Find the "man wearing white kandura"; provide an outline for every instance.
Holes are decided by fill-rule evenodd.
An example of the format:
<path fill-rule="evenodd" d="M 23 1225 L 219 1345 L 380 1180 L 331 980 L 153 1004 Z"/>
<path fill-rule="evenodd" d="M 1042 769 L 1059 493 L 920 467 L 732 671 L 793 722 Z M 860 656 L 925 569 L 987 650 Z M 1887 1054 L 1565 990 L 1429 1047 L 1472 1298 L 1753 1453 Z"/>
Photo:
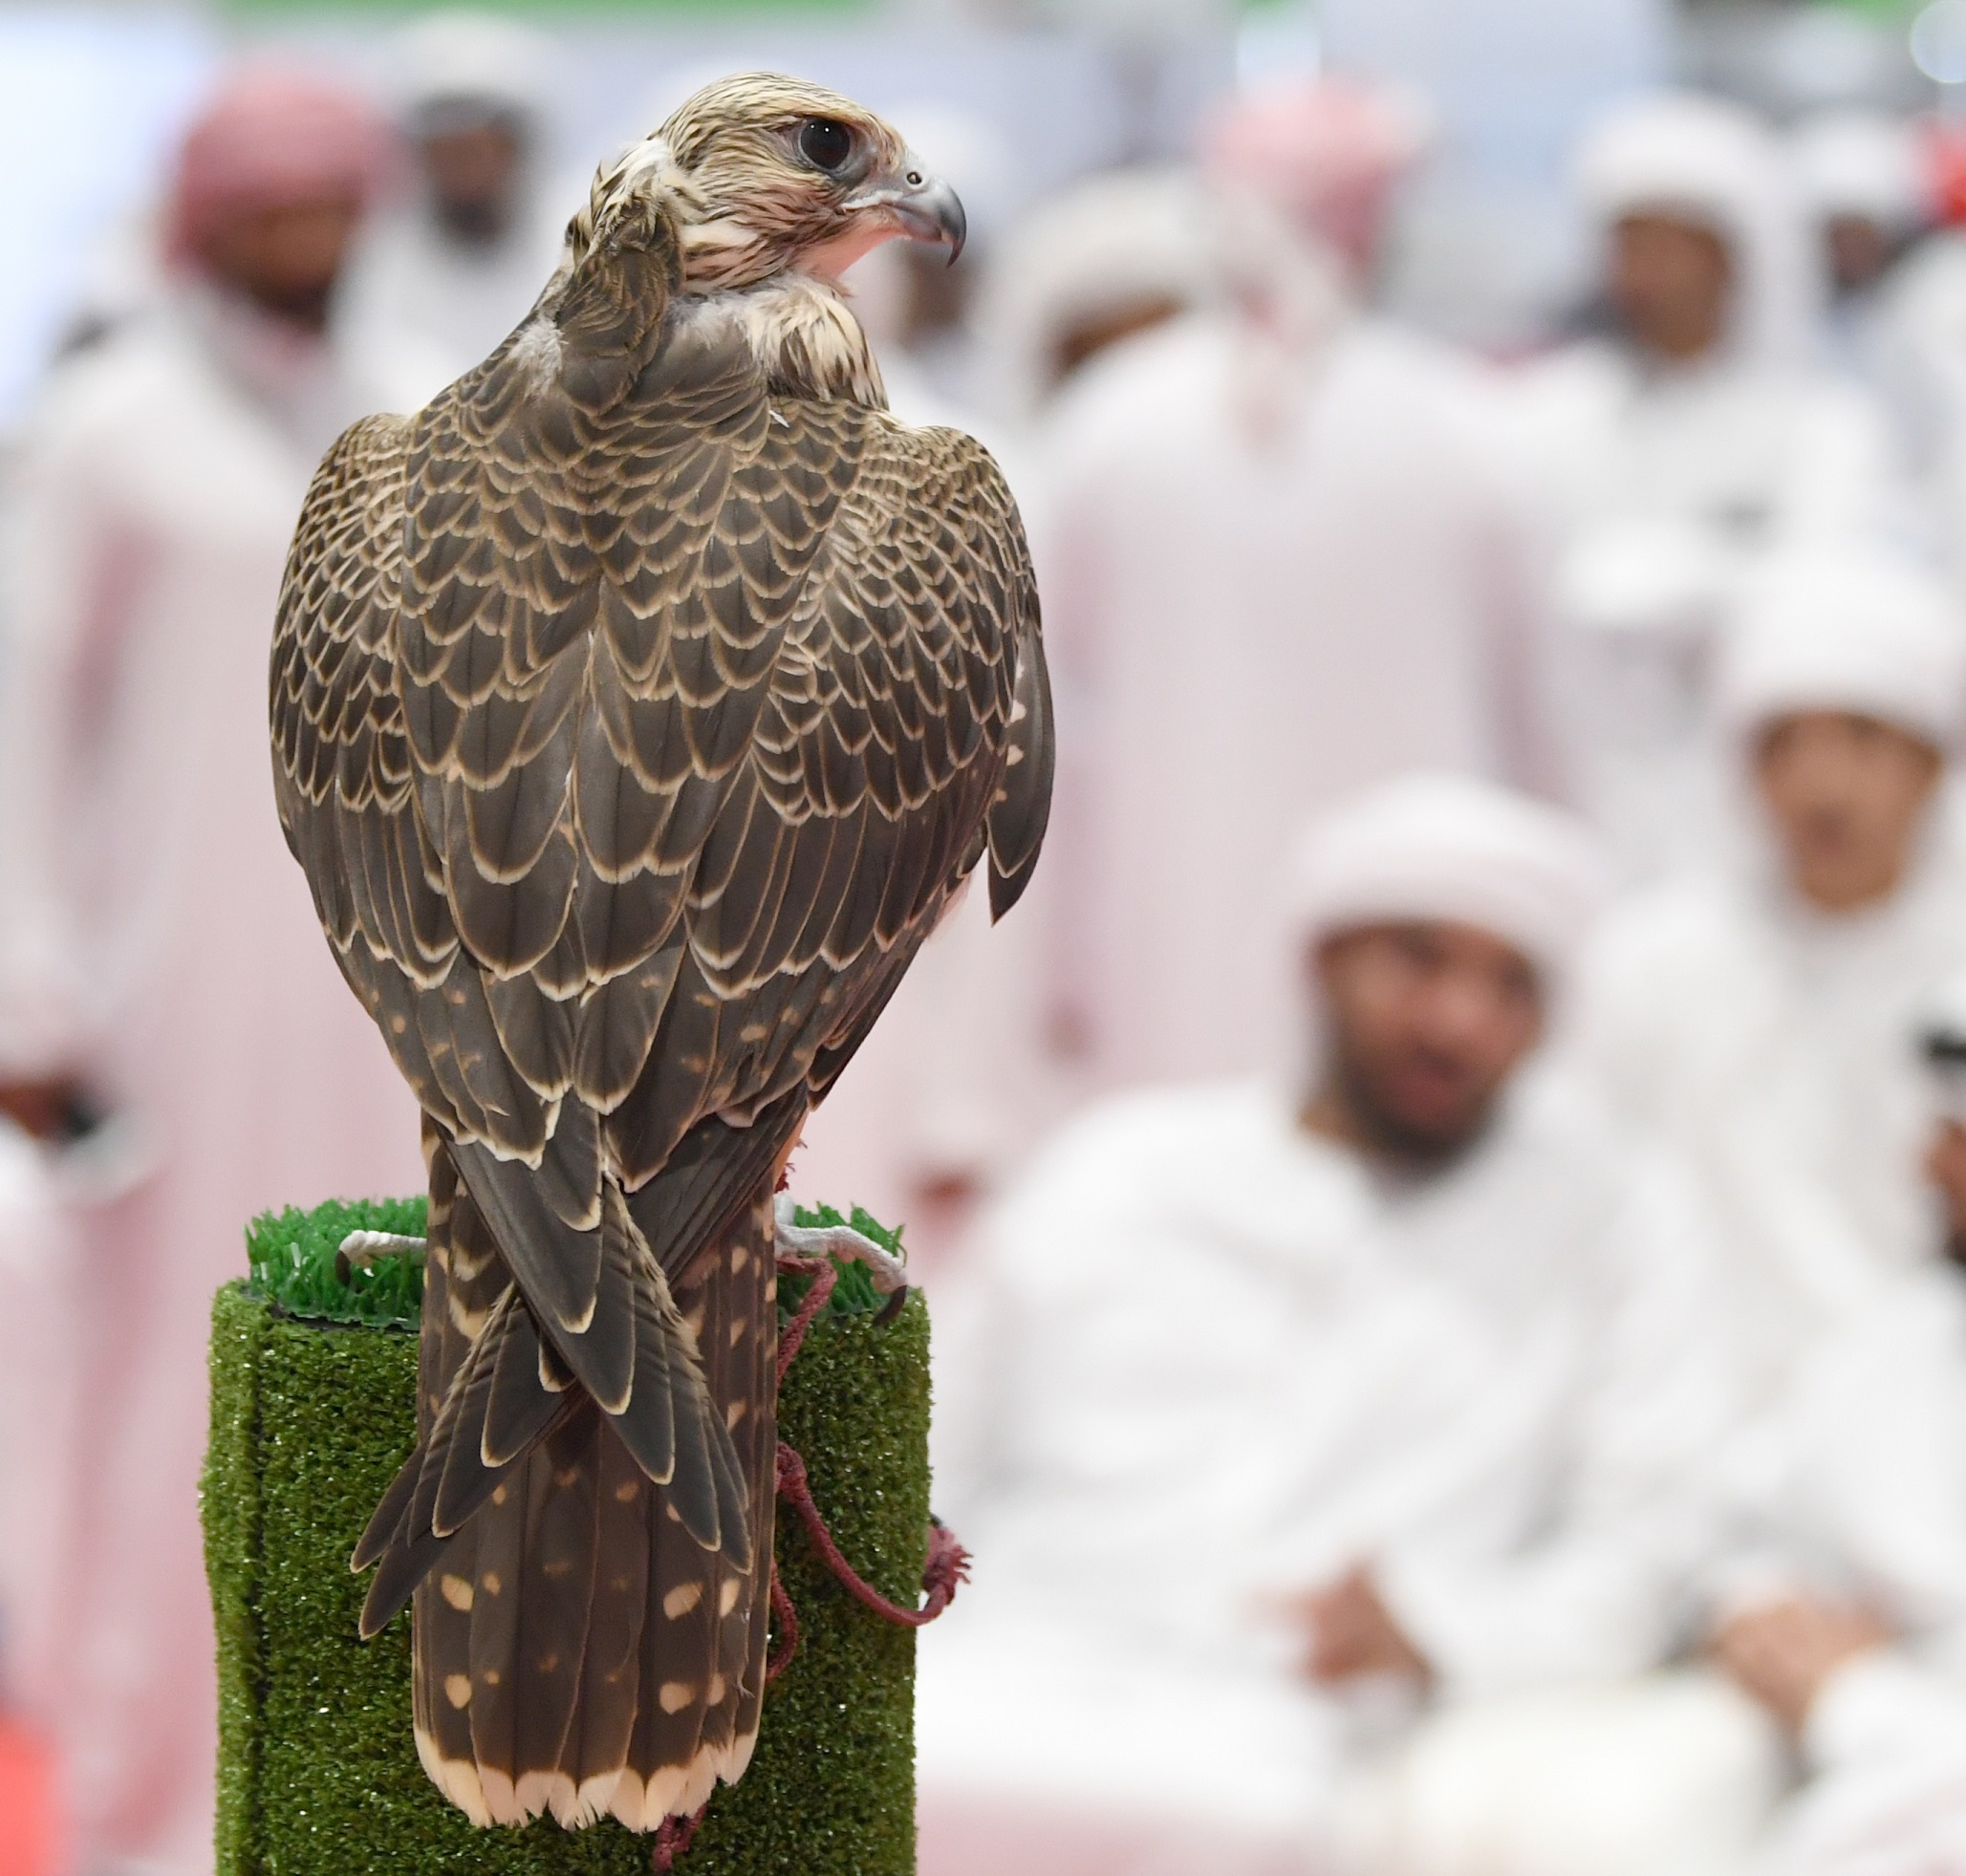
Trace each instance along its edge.
<path fill-rule="evenodd" d="M 1966 1230 L 1966 980 L 1953 980 L 1927 1007 L 1921 1037 L 1939 1113 L 1927 1139 L 1926 1169 L 1943 1208 L 1943 1240 L 1950 1252 L 1885 1272 L 1813 1335 L 1789 1385 L 1751 1424 L 1727 1455 L 1727 1535 L 1713 1593 L 1712 1655 L 1791 1744 L 1794 1789 L 1773 1814 L 1755 1869 L 1759 1876 L 1947 1876 L 1966 1867 L 1966 1272 L 1958 1264 Z M 1914 1038 L 1901 1038 L 1907 1066 Z"/>
<path fill-rule="evenodd" d="M 1944 415 L 1929 382 L 1917 373 L 1896 313 L 1904 281 L 1918 269 L 1918 246 L 1936 217 L 1936 192 L 1921 127 L 1909 119 L 1872 111 L 1834 108 L 1803 120 L 1791 133 L 1788 149 L 1827 286 L 1826 338 L 1828 362 L 1877 394 L 1910 463 L 1924 467 L 1940 440 L 1936 427 Z"/>
<path fill-rule="evenodd" d="M 1966 849 L 1950 762 L 1966 699 L 1966 630 L 1941 588 L 1918 571 L 1874 551 L 1797 550 L 1761 569 L 1733 615 L 1715 683 L 1733 801 L 1731 838 L 1711 867 L 1635 901 L 1607 926 L 1586 968 L 1578 1052 L 1598 1086 L 1633 1124 L 1664 1133 L 1690 1157 L 1726 1237 L 1728 1283 L 1761 1397 L 1773 1397 L 1808 1356 L 1816 1331 L 1840 1323 L 1888 1277 L 1934 1257 L 1943 1239 L 1936 1202 L 1922 1174 L 1931 1101 L 1911 1040 L 1926 997 L 1966 959 Z"/>
<path fill-rule="evenodd" d="M 1765 1876 L 1948 1876 L 1966 1867 L 1966 1272 L 1937 1260 L 1891 1278 L 1818 1339 L 1806 1369 L 1730 1469 L 1739 1526 L 1718 1594 L 1713 1650 L 1721 1665 L 1788 1734 L 1800 1786 L 1772 1820 L 1765 1855 Z M 1966 1131 L 1947 1121 L 1932 1155 L 1956 1243 L 1966 1221 Z"/>
<path fill-rule="evenodd" d="M 53 1706 L 66 1761 L 73 1841 L 84 1867 L 173 1876 L 209 1870 L 217 1701 L 197 1489 L 208 1428 L 206 1357 L 213 1289 L 245 1270 L 241 1225 L 267 1206 L 420 1187 L 416 1106 L 320 944 L 317 919 L 282 840 L 267 781 L 266 654 L 288 547 L 313 468 L 341 427 L 380 401 L 343 348 L 335 299 L 346 250 L 388 167 L 387 133 L 358 99 L 310 76 L 262 68 L 234 75 L 205 106 L 182 145 L 168 206 L 168 282 L 158 309 L 64 367 L 30 419 L 0 523 L 0 1108 L 59 1142 L 108 1115 L 60 1156 L 79 1185 L 76 1285 L 88 1304 L 31 1349 L 34 1370 L 67 1378 L 83 1406 L 64 1490 L 42 1512 L 67 1533 Z"/>
<path fill-rule="evenodd" d="M 1030 908 L 1047 932 L 1041 988 L 1054 1052 L 1081 1091 L 1271 1066 L 1269 1045 L 1289 1021 L 1290 988 L 1277 948 L 1273 861 L 1301 816 L 1421 765 L 1540 787 L 1547 779 L 1534 670 L 1543 615 L 1533 533 L 1503 443 L 1503 415 L 1494 385 L 1470 362 L 1371 308 L 1379 249 L 1396 191 L 1423 149 L 1428 126 L 1411 99 L 1390 90 L 1331 79 L 1250 92 L 1228 102 L 1205 136 L 1208 245 L 1219 285 L 1208 306 L 1102 353 L 1059 400 L 1046 439 L 1047 484 L 1033 533 L 1062 735 L 1048 873 Z"/>
<path fill-rule="evenodd" d="M 1483 782 L 1429 776 L 1384 786 L 1317 824 L 1290 877 L 1305 1046 L 1294 1078 L 1163 1087 L 1101 1105 L 1064 1133 L 983 1223 L 966 1282 L 939 1300 L 939 1494 L 979 1559 L 968 1616 L 922 1644 L 923 1868 L 935 1876 L 1017 1865 L 1028 1873 L 1325 1870 L 1348 1847 L 1365 1865 L 1399 1850 L 1422 1789 L 1358 1767 L 1410 1737 L 1416 1714 L 1492 1710 L 1517 1688 L 1628 1676 L 1670 1648 L 1690 1571 L 1711 1538 L 1703 1506 L 1684 1484 L 1729 1411 L 1699 1216 L 1681 1185 L 1551 1076 L 1539 1052 L 1599 897 L 1594 846 L 1570 819 Z M 1535 1835 L 1551 1762 L 1547 1736 L 1456 1814 L 1452 1837 L 1464 1848 Z M 1558 1819 L 1566 1870 L 1640 1867 L 1603 1857 L 1608 1833 Z"/>
<path fill-rule="evenodd" d="M 1518 387 L 1523 442 L 1557 554 L 1557 678 L 1575 788 L 1630 878 L 1649 880 L 1701 851 L 1710 820 L 1704 740 L 1708 662 L 1719 609 L 1745 560 L 1782 541 L 1859 534 L 1894 516 L 1900 490 L 1883 420 L 1868 398 L 1818 365 L 1822 274 L 1779 146 L 1745 110 L 1709 97 L 1668 95 L 1630 102 L 1606 115 L 1579 150 L 1574 186 L 1597 241 L 1595 291 L 1606 328 L 1525 370 Z"/>
<path fill-rule="evenodd" d="M 1709 1591 L 1706 1642 L 1716 1662 L 1759 1707 L 1771 1740 L 1786 1736 L 1801 1789 L 1771 1816 L 1761 1856 L 1782 1876 L 1913 1876 L 1966 1867 L 1966 1298 L 1941 1255 L 1966 1218 L 1966 1132 L 1938 1123 L 1916 1041 L 1935 990 L 1966 957 L 1966 868 L 1949 764 L 1966 697 L 1966 628 L 1932 579 L 1876 552 L 1795 550 L 1760 571 L 1732 619 L 1715 687 L 1742 816 L 1727 864 L 1641 899 L 1609 926 L 1587 971 L 1578 1037 L 1581 1062 L 1632 1122 L 1669 1135 L 1687 1154 L 1723 1233 L 1725 1284 L 1743 1371 L 1746 1414 L 1714 1470 L 1727 1520 Z M 1739 1799 L 1773 1805 L 1787 1781 Z"/>
<path fill-rule="evenodd" d="M 547 102 L 552 94 L 557 51 L 551 40 L 513 20 L 460 11 L 434 13 L 411 25 L 395 41 L 394 104 L 414 167 L 410 187 L 373 225 L 354 260 L 345 297 L 350 340 L 367 367 L 383 377 L 398 408 L 414 408 L 485 357 L 523 318 L 558 261 L 567 221 L 584 198 L 579 188 L 556 192 L 549 167 Z"/>

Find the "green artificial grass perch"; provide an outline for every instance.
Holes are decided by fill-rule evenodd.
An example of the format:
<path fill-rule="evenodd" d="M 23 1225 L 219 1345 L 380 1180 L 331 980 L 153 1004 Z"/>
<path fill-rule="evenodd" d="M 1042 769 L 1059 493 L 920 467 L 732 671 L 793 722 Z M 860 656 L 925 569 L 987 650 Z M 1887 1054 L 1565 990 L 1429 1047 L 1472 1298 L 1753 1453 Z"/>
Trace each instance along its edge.
<path fill-rule="evenodd" d="M 253 1282 L 221 1290 L 214 1307 L 211 1438 L 204 1487 L 207 1560 L 218 1627 L 221 1714 L 216 1873 L 228 1876 L 645 1876 L 651 1842 L 612 1822 L 567 1833 L 547 1818 L 522 1830 L 472 1828 L 422 1774 L 412 1738 L 408 1621 L 400 1618 L 372 1644 L 356 1639 L 364 1584 L 347 1566 L 356 1537 L 415 1439 L 416 1311 L 421 1278 L 413 1259 L 382 1259 L 337 1283 L 333 1253 L 349 1229 L 421 1234 L 421 1200 L 291 1211 L 255 1221 L 250 1237 Z M 720 1789 L 680 1873 L 688 1876 L 911 1876 L 914 1868 L 913 1636 L 855 1605 L 815 1558 L 793 1519 L 778 1530 L 779 1569 L 801 1617 L 800 1652 L 767 1696 L 758 1754 L 740 1785 Z M 911 1606 L 918 1601 L 928 1519 L 928 1320 L 918 1294 L 890 1323 L 851 1284 L 852 1265 L 789 1374 L 780 1403 L 781 1435 L 807 1459 L 814 1495 L 845 1554 L 881 1593 Z"/>
<path fill-rule="evenodd" d="M 416 1330 L 420 1324 L 422 1283 L 421 1261 L 410 1257 L 384 1257 L 343 1272 L 336 1261 L 341 1243 L 352 1231 L 362 1230 L 422 1238 L 427 1226 L 428 1198 L 420 1197 L 401 1200 L 329 1201 L 307 1213 L 294 1208 L 260 1215 L 248 1229 L 248 1288 L 288 1316 L 314 1322 Z"/>

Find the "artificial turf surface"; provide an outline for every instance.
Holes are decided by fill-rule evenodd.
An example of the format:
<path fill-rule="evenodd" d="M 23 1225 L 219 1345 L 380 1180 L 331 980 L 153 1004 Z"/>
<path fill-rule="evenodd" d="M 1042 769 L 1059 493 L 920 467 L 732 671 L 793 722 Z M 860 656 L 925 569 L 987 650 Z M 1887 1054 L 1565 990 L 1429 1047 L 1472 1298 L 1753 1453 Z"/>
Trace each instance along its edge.
<path fill-rule="evenodd" d="M 214 1306 L 211 1439 L 204 1486 L 207 1559 L 217 1621 L 221 1708 L 216 1876 L 476 1876 L 476 1872 L 640 1876 L 649 1869 L 650 1842 L 609 1823 L 567 1833 L 547 1818 L 522 1830 L 477 1830 L 443 1800 L 420 1768 L 412 1736 L 407 1616 L 368 1645 L 356 1638 L 364 1585 L 347 1560 L 374 1504 L 415 1441 L 416 1308 L 421 1274 L 409 1260 L 391 1260 L 336 1283 L 332 1254 L 350 1228 L 421 1233 L 421 1201 L 393 1201 L 262 1218 L 250 1231 L 253 1281 L 221 1290 Z M 801 1617 L 799 1655 L 767 1698 L 760 1748 L 741 1784 L 721 1789 L 678 1876 L 909 1876 L 914 1869 L 913 1636 L 854 1605 L 812 1555 L 795 1519 L 780 1516 L 777 1544 L 781 1572 Z M 853 1266 L 789 1372 L 780 1403 L 781 1435 L 806 1457 L 814 1496 L 845 1555 L 884 1594 L 912 1606 L 918 1597 L 928 1523 L 928 1317 L 918 1293 L 890 1324 Z"/>

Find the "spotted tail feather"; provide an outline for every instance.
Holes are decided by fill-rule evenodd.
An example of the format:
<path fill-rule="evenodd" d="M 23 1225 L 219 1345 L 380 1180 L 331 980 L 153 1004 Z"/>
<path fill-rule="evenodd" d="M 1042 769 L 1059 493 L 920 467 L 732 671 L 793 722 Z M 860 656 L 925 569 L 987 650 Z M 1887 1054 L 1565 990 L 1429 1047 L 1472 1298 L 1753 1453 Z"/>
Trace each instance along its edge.
<path fill-rule="evenodd" d="M 730 1437 L 705 1453 L 726 1452 L 738 1475 L 747 1542 L 708 1549 L 672 1507 L 669 1487 L 652 1481 L 606 1415 L 540 1344 L 538 1375 L 552 1380 L 553 1417 L 530 1450 L 499 1469 L 470 1468 L 483 1454 L 455 1454 L 439 1472 L 472 1478 L 478 1494 L 462 1526 L 441 1539 L 425 1528 L 417 1542 L 440 1547 L 414 1593 L 415 1714 L 420 1755 L 434 1782 L 477 1823 L 520 1823 L 548 1810 L 569 1826 L 612 1814 L 637 1830 L 696 1810 L 720 1779 L 741 1776 L 757 1736 L 766 1653 L 775 1474 L 776 1289 L 769 1195 L 765 1189 L 674 1285 L 674 1305 L 698 1354 L 708 1400 Z M 460 1422 L 459 1396 L 473 1393 L 472 1377 L 500 1368 L 486 1344 L 522 1335 L 507 1319 L 524 1305 L 491 1250 L 489 1233 L 440 1142 L 435 1151 L 421 1408 L 424 1467 L 415 1487 L 393 1493 L 398 1542 L 447 1496 L 428 1479 L 432 1435 Z"/>

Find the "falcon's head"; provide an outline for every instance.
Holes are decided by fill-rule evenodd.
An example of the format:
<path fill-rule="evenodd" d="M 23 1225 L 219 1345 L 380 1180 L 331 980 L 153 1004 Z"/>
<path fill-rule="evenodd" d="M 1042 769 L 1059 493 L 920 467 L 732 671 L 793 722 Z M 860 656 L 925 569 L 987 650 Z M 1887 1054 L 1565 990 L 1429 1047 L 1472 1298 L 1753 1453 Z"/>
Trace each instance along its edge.
<path fill-rule="evenodd" d="M 776 75 L 749 74 L 718 80 L 681 104 L 657 134 L 632 149 L 596 178 L 590 227 L 605 224 L 655 191 L 666 196 L 681 233 L 686 291 L 743 290 L 790 271 L 831 281 L 873 248 L 897 236 L 945 245 L 954 260 L 963 245 L 966 219 L 955 191 L 920 164 L 893 127 L 845 97 L 818 85 Z"/>

